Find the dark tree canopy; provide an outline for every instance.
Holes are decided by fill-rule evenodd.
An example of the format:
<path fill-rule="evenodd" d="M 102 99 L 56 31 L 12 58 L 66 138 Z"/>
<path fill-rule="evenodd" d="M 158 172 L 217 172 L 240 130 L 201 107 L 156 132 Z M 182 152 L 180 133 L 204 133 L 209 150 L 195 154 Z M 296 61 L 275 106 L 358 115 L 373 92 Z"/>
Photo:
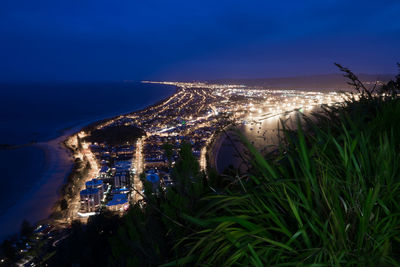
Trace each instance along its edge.
<path fill-rule="evenodd" d="M 98 129 L 91 132 L 90 136 L 86 137 L 85 141 L 101 143 L 106 143 L 113 146 L 126 144 L 127 142 L 131 144 L 135 142 L 137 138 L 145 135 L 145 132 L 141 129 L 137 127 L 133 126 L 113 126 L 105 128 L 101 129 Z"/>
<path fill-rule="evenodd" d="M 23 220 L 23 223 L 22 221 L 20 232 L 22 237 L 23 236 L 27 237 L 30 236 L 33 232 L 34 228 L 31 225 L 27 220 Z"/>

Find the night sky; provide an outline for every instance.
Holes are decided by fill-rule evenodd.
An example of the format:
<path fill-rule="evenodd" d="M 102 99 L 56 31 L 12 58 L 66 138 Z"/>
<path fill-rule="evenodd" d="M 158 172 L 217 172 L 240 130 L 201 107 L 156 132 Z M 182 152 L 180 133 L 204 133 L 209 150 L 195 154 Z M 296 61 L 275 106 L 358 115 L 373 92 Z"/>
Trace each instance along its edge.
<path fill-rule="evenodd" d="M 193 80 L 227 78 L 255 78 L 338 72 L 332 62 L 338 62 L 360 73 L 395 73 L 397 69 L 395 63 L 400 61 L 400 0 L 358 1 L 345 0 L 323 1 L 285 1 L 187 0 L 181 1 L 165 0 L 115 1 L 59 0 L 2 0 L 0 8 L 0 81 L 110 81 L 150 79 L 155 80 Z"/>

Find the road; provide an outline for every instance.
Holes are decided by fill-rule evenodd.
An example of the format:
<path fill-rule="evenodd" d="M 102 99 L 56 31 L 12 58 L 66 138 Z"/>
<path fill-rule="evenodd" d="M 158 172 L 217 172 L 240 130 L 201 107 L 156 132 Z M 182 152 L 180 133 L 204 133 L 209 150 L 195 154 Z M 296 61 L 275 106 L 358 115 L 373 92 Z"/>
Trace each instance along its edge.
<path fill-rule="evenodd" d="M 134 162 L 135 173 L 133 177 L 133 186 L 135 190 L 132 193 L 132 199 L 134 203 L 142 199 L 142 196 L 135 191 L 142 192 L 143 187 L 142 183 L 140 179 L 140 175 L 143 171 L 144 170 L 143 157 L 143 145 L 145 137 L 141 137 L 143 138 L 138 139 L 136 143 L 136 151 L 135 155 Z"/>

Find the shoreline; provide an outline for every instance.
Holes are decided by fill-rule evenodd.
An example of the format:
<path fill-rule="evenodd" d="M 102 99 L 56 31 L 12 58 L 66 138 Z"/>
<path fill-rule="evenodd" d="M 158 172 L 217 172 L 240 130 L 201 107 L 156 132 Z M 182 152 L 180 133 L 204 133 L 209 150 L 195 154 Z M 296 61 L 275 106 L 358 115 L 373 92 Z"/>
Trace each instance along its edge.
<path fill-rule="evenodd" d="M 143 108 L 113 116 L 106 117 L 106 118 L 88 122 L 83 125 L 77 130 L 67 136 L 61 143 L 64 149 L 70 153 L 71 165 L 70 171 L 65 175 L 64 182 L 59 186 L 58 190 L 58 196 L 56 201 L 52 204 L 51 212 L 46 219 L 40 220 L 45 222 L 50 222 L 55 223 L 56 221 L 61 219 L 65 221 L 69 216 L 71 212 L 71 207 L 69 207 L 65 210 L 62 210 L 60 206 L 61 201 L 66 198 L 66 193 L 62 191 L 70 185 L 75 185 L 75 183 L 81 183 L 81 187 L 86 182 L 81 180 L 76 181 L 72 180 L 74 176 L 80 175 L 83 170 L 74 160 L 81 151 L 81 149 L 78 150 L 72 146 L 68 144 L 71 140 L 71 139 L 76 137 L 79 133 L 79 132 L 92 130 L 91 129 L 109 121 L 117 118 L 123 116 L 130 115 L 136 113 L 141 112 L 158 105 L 172 98 L 175 94 L 179 92 L 180 88 L 176 86 L 173 86 L 175 90 L 170 96 L 164 98 L 159 100 L 152 104 L 144 106 Z M 83 159 L 82 164 L 86 164 L 88 159 Z M 56 218 L 59 216 L 57 213 L 61 212 L 61 218 Z M 76 196 L 76 192 L 72 193 Z M 69 182 L 68 179 L 72 179 Z M 92 169 L 86 170 L 91 171 Z"/>
<path fill-rule="evenodd" d="M 87 131 L 101 124 L 117 118 L 123 116 L 131 115 L 135 113 L 139 113 L 144 111 L 147 109 L 152 108 L 166 101 L 167 101 L 180 91 L 180 87 L 173 85 L 163 85 L 165 86 L 169 86 L 174 87 L 175 91 L 169 96 L 165 98 L 161 99 L 156 102 L 152 104 L 149 104 L 143 107 L 133 111 L 121 113 L 120 114 L 93 121 L 87 124 L 81 128 L 81 131 Z"/>
<path fill-rule="evenodd" d="M 51 211 L 51 205 L 49 203 L 57 200 L 59 192 L 59 185 L 63 183 L 64 179 L 64 174 L 70 170 L 70 154 L 58 143 L 70 133 L 66 133 L 48 142 L 37 143 L 31 146 L 37 149 L 43 151 L 44 155 L 43 163 L 44 167 L 39 179 L 34 184 L 31 189 L 25 195 L 12 205 L 6 209 L 0 218 L 1 223 L 3 228 L 7 229 L 9 233 L 4 233 L 1 239 L 6 238 L 18 232 L 22 221 L 26 219 L 32 224 L 43 221 L 43 218 L 46 218 Z M 56 188 L 56 193 L 53 192 L 54 188 Z"/>
<path fill-rule="evenodd" d="M 74 150 L 66 144 L 68 140 L 80 132 L 103 122 L 111 120 L 115 118 L 139 112 L 146 109 L 168 100 L 179 91 L 179 87 L 175 87 L 171 94 L 149 105 L 145 105 L 133 111 L 123 112 L 118 115 L 106 115 L 101 118 L 90 119 L 82 122 L 82 120 L 69 127 L 56 131 L 60 133 L 57 137 L 41 142 L 18 145 L 18 146 L 29 146 L 43 151 L 44 155 L 43 162 L 44 166 L 39 178 L 34 184 L 31 190 L 24 196 L 10 206 L 6 208 L 0 218 L 1 226 L 8 231 L 0 236 L 0 240 L 6 239 L 19 233 L 21 223 L 25 218 L 33 225 L 44 223 L 56 223 L 57 218 L 54 218 L 60 206 L 61 200 L 65 197 L 65 193 L 62 192 L 64 187 L 68 184 L 68 178 L 74 174 L 74 168 L 76 164 L 73 160 L 74 158 Z"/>
<path fill-rule="evenodd" d="M 233 130 L 236 128 L 231 126 L 233 125 L 228 125 L 222 132 L 222 130 L 215 134 L 214 138 L 213 136 L 213 140 L 210 144 L 211 146 L 209 149 L 207 153 L 209 161 L 210 166 L 216 170 L 219 174 L 223 174 L 224 170 L 219 168 L 218 160 L 221 149 L 225 142 L 227 142 L 228 136 L 226 135 L 229 135 L 232 139 L 232 133 L 234 136 L 234 134 Z M 230 142 L 229 139 L 228 142 Z"/>
<path fill-rule="evenodd" d="M 208 165 L 219 173 L 220 173 L 219 169 L 218 168 L 218 157 L 222 144 L 226 138 L 224 133 L 225 132 L 221 131 L 217 133 L 212 138 L 212 140 L 209 146 L 210 146 L 207 150 L 207 155 Z"/>

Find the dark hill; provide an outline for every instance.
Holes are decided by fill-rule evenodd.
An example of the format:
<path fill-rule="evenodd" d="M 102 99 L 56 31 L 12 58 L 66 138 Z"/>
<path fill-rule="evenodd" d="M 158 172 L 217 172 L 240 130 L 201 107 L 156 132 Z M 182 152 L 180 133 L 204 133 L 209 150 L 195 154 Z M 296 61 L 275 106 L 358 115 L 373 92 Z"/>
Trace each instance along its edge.
<path fill-rule="evenodd" d="M 346 79 L 342 76 L 344 75 L 337 73 L 339 74 L 327 74 L 303 76 L 289 77 L 268 78 L 252 79 L 228 79 L 209 81 L 215 83 L 221 83 L 242 84 L 247 86 L 256 87 L 268 88 L 275 89 L 326 89 L 324 90 L 333 89 L 339 89 L 346 90 L 352 88 L 346 83 Z M 396 75 L 392 74 L 358 74 L 359 79 L 369 86 L 373 85 L 375 81 L 386 82 L 393 78 Z"/>
<path fill-rule="evenodd" d="M 127 142 L 133 144 L 136 140 L 138 138 L 145 135 L 145 132 L 141 129 L 137 127 L 133 126 L 125 126 L 116 126 L 99 129 L 95 130 L 91 132 L 90 136 L 86 137 L 85 140 L 90 142 L 105 143 L 113 146 L 126 144 Z"/>

